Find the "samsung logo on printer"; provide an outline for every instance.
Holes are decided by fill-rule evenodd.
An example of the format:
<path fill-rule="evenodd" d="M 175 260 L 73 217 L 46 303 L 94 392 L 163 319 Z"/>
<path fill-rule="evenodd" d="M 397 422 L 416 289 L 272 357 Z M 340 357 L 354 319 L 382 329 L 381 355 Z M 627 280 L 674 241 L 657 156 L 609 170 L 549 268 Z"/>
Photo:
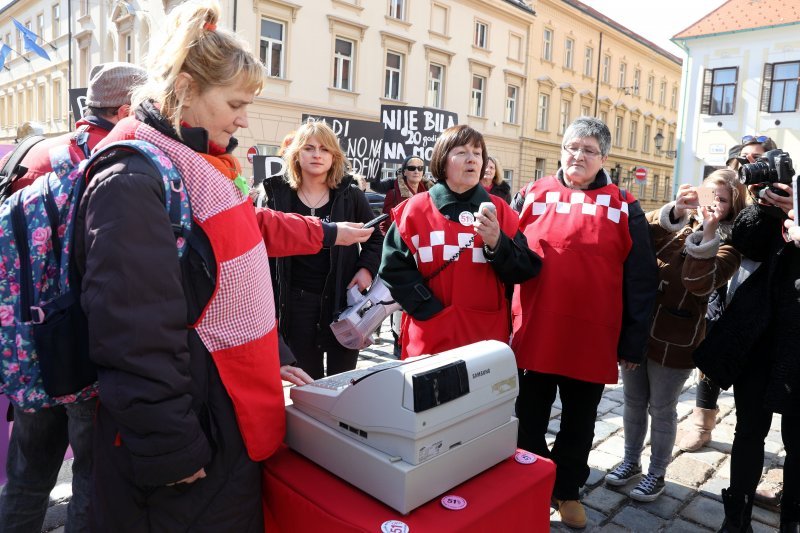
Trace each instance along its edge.
<path fill-rule="evenodd" d="M 487 375 L 490 373 L 490 368 L 486 368 L 486 369 L 481 370 L 472 374 L 472 378 L 475 379 L 482 376 Z"/>

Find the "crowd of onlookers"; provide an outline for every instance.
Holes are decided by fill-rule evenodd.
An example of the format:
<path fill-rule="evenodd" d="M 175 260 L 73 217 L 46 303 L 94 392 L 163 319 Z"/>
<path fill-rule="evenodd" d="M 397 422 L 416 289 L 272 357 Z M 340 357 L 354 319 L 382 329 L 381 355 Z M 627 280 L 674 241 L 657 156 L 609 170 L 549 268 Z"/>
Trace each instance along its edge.
<path fill-rule="evenodd" d="M 634 195 L 614 184 L 604 168 L 611 148 L 610 129 L 598 119 L 580 116 L 564 132 L 558 172 L 525 185 L 513 198 L 498 159 L 488 154 L 482 133 L 464 124 L 447 129 L 437 140 L 429 162 L 413 155 L 402 162 L 393 178 L 370 185 L 385 192 L 385 221 L 376 229 L 362 228 L 374 214 L 332 130 L 323 122 L 308 121 L 286 138 L 281 149 L 287 172 L 261 183 L 255 210 L 242 187 L 234 132 L 248 126 L 247 108 L 263 86 L 262 64 L 233 34 L 218 28 L 219 6 L 211 1 L 176 6 L 147 73 L 124 63 L 105 64 L 92 71 L 84 125 L 93 151 L 116 141 L 142 140 L 157 148 L 179 172 L 193 216 L 186 254 L 176 255 L 176 235 L 164 208 L 162 176 L 137 153 L 121 151 L 96 163 L 77 212 L 75 251 L 83 306 L 89 321 L 89 355 L 98 369 L 99 397 L 28 414 L 15 407 L 7 467 L 8 481 L 0 497 L 0 532 L 38 532 L 67 444 L 74 450 L 73 486 L 66 531 L 263 531 L 260 465 L 281 443 L 284 430 L 282 379 L 298 385 L 355 368 L 359 351 L 341 346 L 329 326 L 346 306 L 349 289 L 367 290 L 379 275 L 403 310 L 391 317 L 397 357 L 436 353 L 486 339 L 510 343 L 519 367 L 518 446 L 554 460 L 557 474 L 551 500 L 566 525 L 582 529 L 587 522 L 579 491 L 586 480 L 597 409 L 605 385 L 623 381 L 625 455 L 604 479 L 617 487 L 638 480 L 629 497 L 649 503 L 661 495 L 677 431 L 676 403 L 694 367 L 701 369 L 691 431 L 677 444 L 687 451 L 698 450 L 709 441 L 716 422 L 719 389 L 733 386 L 737 412 L 729 488 L 723 489 L 722 531 L 747 531 L 773 413 L 781 413 L 786 452 L 780 530 L 800 529 L 800 399 L 800 232 L 792 221 L 792 188 L 782 183 L 744 188 L 736 170 L 776 146 L 770 138 L 745 136 L 725 168 L 712 172 L 699 187 L 680 185 L 674 201 L 645 214 Z M 27 157 L 40 163 L 18 188 L 47 173 L 48 149 L 65 145 L 83 160 L 70 133 L 41 145 Z M 562 403 L 561 425 L 551 446 L 545 437 L 557 393 Z M 649 428 L 652 453 L 647 473 L 642 470 L 641 456 Z"/>

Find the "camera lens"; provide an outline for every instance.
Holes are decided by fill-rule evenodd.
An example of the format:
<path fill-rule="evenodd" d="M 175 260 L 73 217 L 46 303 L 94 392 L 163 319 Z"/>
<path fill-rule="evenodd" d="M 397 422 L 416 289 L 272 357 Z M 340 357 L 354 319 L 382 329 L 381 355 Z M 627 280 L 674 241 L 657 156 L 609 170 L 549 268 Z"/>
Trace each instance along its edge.
<path fill-rule="evenodd" d="M 745 185 L 749 185 L 775 181 L 773 180 L 771 175 L 776 171 L 770 168 L 770 164 L 766 161 L 756 161 L 758 162 L 742 165 L 739 169 L 739 181 Z"/>

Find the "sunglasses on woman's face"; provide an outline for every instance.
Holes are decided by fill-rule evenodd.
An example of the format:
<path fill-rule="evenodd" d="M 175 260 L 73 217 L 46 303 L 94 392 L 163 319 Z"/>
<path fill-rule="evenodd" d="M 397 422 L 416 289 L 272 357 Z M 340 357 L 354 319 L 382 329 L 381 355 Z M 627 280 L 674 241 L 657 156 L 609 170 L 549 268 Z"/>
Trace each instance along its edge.
<path fill-rule="evenodd" d="M 424 171 L 425 166 L 407 166 L 406 165 L 405 170 L 410 171 L 420 171 L 420 172 Z"/>
<path fill-rule="evenodd" d="M 764 143 L 770 137 L 766 136 L 759 136 L 747 135 L 743 137 L 742 138 L 742 143 L 744 144 L 749 143 L 754 141 L 760 143 Z"/>

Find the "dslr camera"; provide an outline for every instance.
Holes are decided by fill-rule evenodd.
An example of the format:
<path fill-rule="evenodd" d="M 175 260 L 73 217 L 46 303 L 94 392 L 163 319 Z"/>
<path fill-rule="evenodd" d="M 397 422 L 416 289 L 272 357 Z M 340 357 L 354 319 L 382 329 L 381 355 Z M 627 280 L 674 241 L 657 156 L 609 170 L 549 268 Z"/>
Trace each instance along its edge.
<path fill-rule="evenodd" d="M 768 185 L 774 183 L 782 183 L 790 186 L 795 173 L 790 155 L 782 150 L 776 149 L 765 153 L 755 162 L 741 165 L 738 172 L 740 182 L 746 185 Z M 783 191 L 776 188 L 771 188 L 772 192 L 784 196 L 788 195 Z"/>

